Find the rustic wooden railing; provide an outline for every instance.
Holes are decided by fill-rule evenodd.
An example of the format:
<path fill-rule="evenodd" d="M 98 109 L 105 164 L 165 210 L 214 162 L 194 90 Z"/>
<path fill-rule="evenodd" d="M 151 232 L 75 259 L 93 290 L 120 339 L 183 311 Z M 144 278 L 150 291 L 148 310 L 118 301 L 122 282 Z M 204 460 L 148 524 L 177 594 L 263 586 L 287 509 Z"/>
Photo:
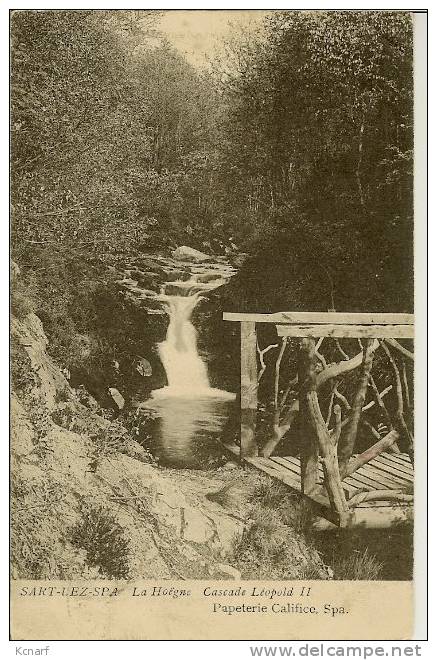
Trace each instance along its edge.
<path fill-rule="evenodd" d="M 313 405 L 312 419 L 306 421 L 309 431 L 308 442 L 301 448 L 301 488 L 303 493 L 311 493 L 316 487 L 316 477 L 318 470 L 319 454 L 322 458 L 325 475 L 325 483 L 333 508 L 341 512 L 344 501 L 340 478 L 336 448 L 332 452 L 332 443 L 327 436 L 325 445 L 323 441 L 323 418 L 318 434 L 310 431 L 309 426 L 317 423 L 316 418 L 320 411 L 314 386 L 308 383 L 308 375 L 311 371 L 311 356 L 314 352 L 314 338 L 331 337 L 335 338 L 384 339 L 397 343 L 399 350 L 403 350 L 407 355 L 409 351 L 393 340 L 414 338 L 414 317 L 410 314 L 350 313 L 322 312 L 280 312 L 271 314 L 231 313 L 224 312 L 223 320 L 240 323 L 241 333 L 241 416 L 240 458 L 256 457 L 259 453 L 255 435 L 258 403 L 258 378 L 257 323 L 272 323 L 276 325 L 278 336 L 284 338 L 301 338 L 300 362 L 298 366 L 299 396 L 301 403 L 300 416 Z M 365 369 L 365 351 L 363 351 L 363 369 Z"/>

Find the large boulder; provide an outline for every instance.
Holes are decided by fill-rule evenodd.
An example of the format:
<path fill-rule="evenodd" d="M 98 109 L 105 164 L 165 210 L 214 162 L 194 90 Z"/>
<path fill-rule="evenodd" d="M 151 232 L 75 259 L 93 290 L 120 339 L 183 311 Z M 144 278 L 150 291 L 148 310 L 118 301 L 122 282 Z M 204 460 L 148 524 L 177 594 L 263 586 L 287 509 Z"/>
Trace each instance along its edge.
<path fill-rule="evenodd" d="M 177 260 L 184 261 L 193 261 L 199 263 L 211 260 L 210 256 L 195 249 L 188 246 L 181 246 L 172 251 L 172 257 Z"/>

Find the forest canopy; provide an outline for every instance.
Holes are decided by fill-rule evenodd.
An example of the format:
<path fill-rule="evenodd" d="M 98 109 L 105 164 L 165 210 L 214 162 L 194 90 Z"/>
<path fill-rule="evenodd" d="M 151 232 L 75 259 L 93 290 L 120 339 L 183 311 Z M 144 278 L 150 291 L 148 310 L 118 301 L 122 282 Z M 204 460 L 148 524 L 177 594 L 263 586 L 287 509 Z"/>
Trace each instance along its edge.
<path fill-rule="evenodd" d="M 252 255 L 240 275 L 257 295 L 241 299 L 249 306 L 275 306 L 400 311 L 412 311 L 413 206 L 412 193 L 413 146 L 412 21 L 407 11 L 271 11 L 258 32 L 241 30 L 230 39 L 221 54 L 204 69 L 194 68 L 159 32 L 160 11 L 15 11 L 12 16 L 12 242 L 14 257 L 42 281 L 50 275 L 41 265 L 41 255 L 67 255 L 82 260 L 123 252 L 166 250 L 182 243 L 219 254 L 231 245 Z"/>

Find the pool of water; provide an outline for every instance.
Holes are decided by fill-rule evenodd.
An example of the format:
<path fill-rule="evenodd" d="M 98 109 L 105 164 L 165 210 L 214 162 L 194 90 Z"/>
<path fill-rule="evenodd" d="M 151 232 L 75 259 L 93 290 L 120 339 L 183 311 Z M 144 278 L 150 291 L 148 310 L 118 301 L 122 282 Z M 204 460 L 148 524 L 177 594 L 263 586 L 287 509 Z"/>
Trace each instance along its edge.
<path fill-rule="evenodd" d="M 216 465 L 223 455 L 219 439 L 227 422 L 232 402 L 228 399 L 211 396 L 186 398 L 180 396 L 151 399 L 142 405 L 143 409 L 150 410 L 156 413 L 157 417 L 155 421 L 152 436 L 148 442 L 148 448 L 161 466 L 176 468 L 204 469 Z"/>

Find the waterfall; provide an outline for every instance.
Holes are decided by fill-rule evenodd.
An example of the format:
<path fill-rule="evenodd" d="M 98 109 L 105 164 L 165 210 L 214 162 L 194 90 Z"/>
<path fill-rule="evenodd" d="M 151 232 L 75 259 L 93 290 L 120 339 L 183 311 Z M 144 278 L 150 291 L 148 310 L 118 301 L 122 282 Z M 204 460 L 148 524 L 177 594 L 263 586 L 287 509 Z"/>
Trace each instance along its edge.
<path fill-rule="evenodd" d="M 202 290 L 215 288 L 218 284 L 198 282 L 194 275 L 189 281 L 179 281 L 171 283 L 172 290 L 180 289 L 182 295 L 169 295 L 165 293 L 165 287 L 159 298 L 164 303 L 169 319 L 166 339 L 158 345 L 159 355 L 167 376 L 168 385 L 152 392 L 153 399 L 174 398 L 193 399 L 204 398 L 234 399 L 234 394 L 211 387 L 208 376 L 207 367 L 198 352 L 197 345 L 197 332 L 191 320 L 192 312 L 202 298 L 200 294 Z"/>

